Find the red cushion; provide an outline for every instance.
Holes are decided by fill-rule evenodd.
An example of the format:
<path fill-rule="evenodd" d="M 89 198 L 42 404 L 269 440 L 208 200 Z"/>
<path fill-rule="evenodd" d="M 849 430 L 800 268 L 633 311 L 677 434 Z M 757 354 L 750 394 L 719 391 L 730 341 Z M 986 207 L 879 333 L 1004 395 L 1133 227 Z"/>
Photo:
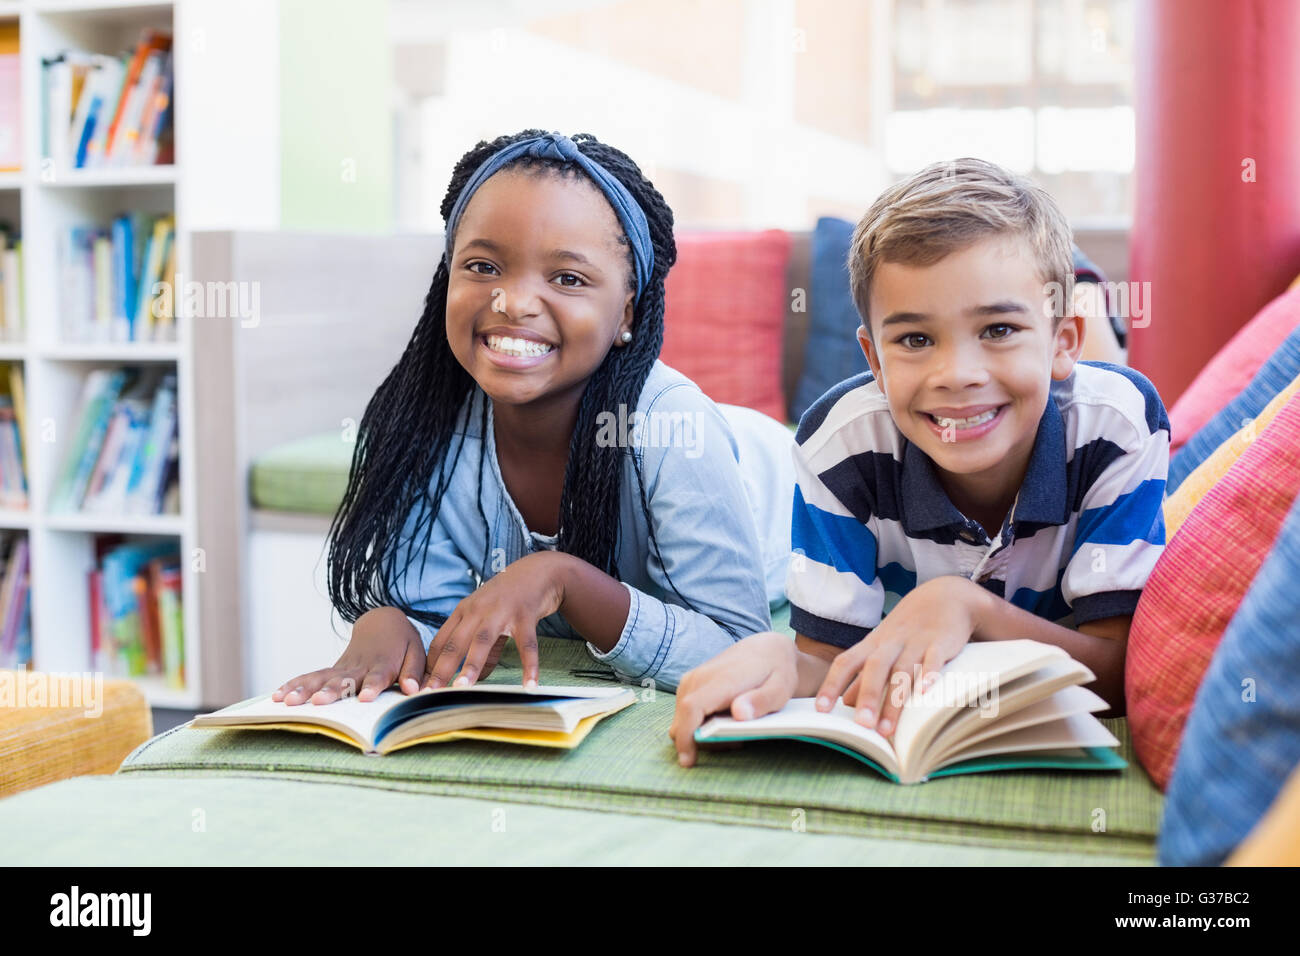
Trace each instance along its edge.
<path fill-rule="evenodd" d="M 665 332 L 661 360 L 694 381 L 714 401 L 751 407 L 783 422 L 787 419 L 781 376 L 782 332 L 786 310 L 786 271 L 791 242 L 786 231 L 688 233 L 676 235 L 678 257 L 666 280 Z"/>
<path fill-rule="evenodd" d="M 1137 757 L 1162 790 L 1168 784 L 1183 731 L 1198 688 L 1222 636 L 1274 542 L 1285 518 L 1300 491 L 1300 396 L 1295 395 L 1193 509 L 1152 570 L 1132 620 L 1127 647 L 1125 689 L 1128 718 Z"/>
<path fill-rule="evenodd" d="M 1201 371 L 1169 412 L 1171 427 L 1171 451 L 1176 451 L 1244 389 L 1285 338 L 1300 325 L 1300 287 L 1296 287 L 1273 300 L 1235 334 Z"/>

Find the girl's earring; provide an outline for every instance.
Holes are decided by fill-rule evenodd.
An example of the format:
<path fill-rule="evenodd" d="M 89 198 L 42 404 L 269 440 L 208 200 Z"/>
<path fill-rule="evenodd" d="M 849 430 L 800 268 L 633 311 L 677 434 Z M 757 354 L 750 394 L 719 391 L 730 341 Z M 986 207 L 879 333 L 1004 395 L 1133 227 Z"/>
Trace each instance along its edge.
<path fill-rule="evenodd" d="M 626 330 L 622 332 L 621 337 L 621 343 L 625 344 L 629 343 L 632 339 L 632 333 Z"/>

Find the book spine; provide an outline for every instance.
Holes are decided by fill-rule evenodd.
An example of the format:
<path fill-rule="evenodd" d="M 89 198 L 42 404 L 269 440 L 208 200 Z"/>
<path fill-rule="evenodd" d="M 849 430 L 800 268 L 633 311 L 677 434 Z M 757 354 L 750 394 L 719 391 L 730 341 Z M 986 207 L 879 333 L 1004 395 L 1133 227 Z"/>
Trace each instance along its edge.
<path fill-rule="evenodd" d="M 164 672 L 169 686 L 179 689 L 184 688 L 184 654 L 180 571 L 178 567 L 165 567 L 160 574 L 159 599 L 159 614 L 163 632 Z"/>
<path fill-rule="evenodd" d="M 156 390 L 151 414 L 149 431 L 140 454 L 137 459 L 138 475 L 133 475 L 131 481 L 134 491 L 128 491 L 127 513 L 140 514 L 151 513 L 158 495 L 157 486 L 163 480 L 171 436 L 176 426 L 175 377 L 168 374 Z"/>

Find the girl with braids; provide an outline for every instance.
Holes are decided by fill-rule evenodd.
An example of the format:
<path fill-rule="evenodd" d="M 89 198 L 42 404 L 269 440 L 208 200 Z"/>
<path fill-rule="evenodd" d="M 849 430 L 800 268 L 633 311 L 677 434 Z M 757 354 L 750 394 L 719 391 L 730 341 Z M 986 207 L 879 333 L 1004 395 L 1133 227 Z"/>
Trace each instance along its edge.
<path fill-rule="evenodd" d="M 369 700 L 396 682 L 403 692 L 473 682 L 490 672 L 509 638 L 518 645 L 526 686 L 538 680 L 537 633 L 581 639 L 622 678 L 674 688 L 681 675 L 744 636 L 770 628 L 769 605 L 783 599 L 793 488 L 792 438 L 783 426 L 752 410 L 714 405 L 691 381 L 658 361 L 663 334 L 664 278 L 676 257 L 671 210 L 629 157 L 585 134 L 571 138 L 530 130 L 477 145 L 458 162 L 441 208 L 448 237 L 418 324 L 399 362 L 373 395 L 362 418 L 345 496 L 330 528 L 328 573 L 331 602 L 354 626 L 349 644 L 335 666 L 293 678 L 272 695 L 288 703 L 328 703 L 359 688 L 358 699 Z M 638 420 L 668 424 L 629 435 L 626 424 Z"/>

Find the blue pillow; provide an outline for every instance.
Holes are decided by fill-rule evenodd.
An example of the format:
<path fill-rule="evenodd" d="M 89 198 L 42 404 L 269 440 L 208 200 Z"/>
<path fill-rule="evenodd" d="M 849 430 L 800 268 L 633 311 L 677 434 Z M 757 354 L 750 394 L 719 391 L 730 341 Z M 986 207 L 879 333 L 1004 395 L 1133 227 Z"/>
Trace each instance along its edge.
<path fill-rule="evenodd" d="M 1291 510 L 1270 553 L 1225 632 L 1198 691 L 1183 735 L 1169 787 L 1156 848 L 1161 865 L 1218 865 L 1242 841 L 1267 810 L 1300 760 L 1300 643 L 1295 629 L 1300 613 L 1300 499 Z"/>
<path fill-rule="evenodd" d="M 855 334 L 861 320 L 851 296 L 847 266 L 849 248 L 854 227 L 851 222 L 824 216 L 817 221 L 811 240 L 811 287 L 809 294 L 810 324 L 802 371 L 791 408 L 792 419 L 798 421 L 813 403 L 837 384 L 869 368 Z"/>
<path fill-rule="evenodd" d="M 1260 369 L 1249 384 L 1226 406 L 1199 430 L 1174 454 L 1169 466 L 1166 489 L 1166 495 L 1172 495 L 1180 483 L 1220 446 L 1242 428 L 1245 420 L 1257 417 L 1272 399 L 1300 374 L 1300 326 L 1281 343 L 1276 352 Z"/>

